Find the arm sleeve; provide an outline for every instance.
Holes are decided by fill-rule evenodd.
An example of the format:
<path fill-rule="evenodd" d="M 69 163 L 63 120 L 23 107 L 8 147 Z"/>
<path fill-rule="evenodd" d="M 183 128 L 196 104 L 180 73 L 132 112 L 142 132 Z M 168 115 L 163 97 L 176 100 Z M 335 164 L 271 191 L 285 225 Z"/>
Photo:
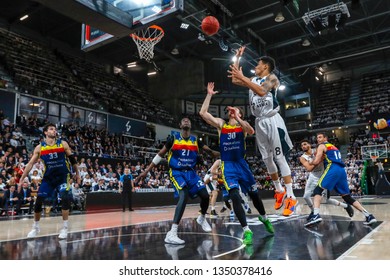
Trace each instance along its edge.
<path fill-rule="evenodd" d="M 121 175 L 119 181 L 123 183 L 124 179 L 124 175 Z"/>
<path fill-rule="evenodd" d="M 173 138 L 170 134 L 170 136 L 168 136 L 166 141 L 165 146 L 167 149 L 168 150 L 170 150 L 173 145 Z"/>

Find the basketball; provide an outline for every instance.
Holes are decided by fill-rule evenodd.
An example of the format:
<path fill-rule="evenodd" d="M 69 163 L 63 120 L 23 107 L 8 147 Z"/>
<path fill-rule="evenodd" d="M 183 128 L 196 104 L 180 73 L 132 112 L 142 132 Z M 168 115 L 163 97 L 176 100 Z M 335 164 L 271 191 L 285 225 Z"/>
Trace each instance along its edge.
<path fill-rule="evenodd" d="M 217 33 L 220 27 L 219 22 L 216 17 L 210 16 L 206 16 L 202 21 L 201 27 L 203 31 L 206 35 L 211 36 Z"/>

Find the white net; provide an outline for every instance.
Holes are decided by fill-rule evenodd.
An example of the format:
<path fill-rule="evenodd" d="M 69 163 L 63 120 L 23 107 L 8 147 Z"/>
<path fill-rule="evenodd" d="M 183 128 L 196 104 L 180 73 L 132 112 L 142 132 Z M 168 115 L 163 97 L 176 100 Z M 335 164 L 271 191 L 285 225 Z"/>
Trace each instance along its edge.
<path fill-rule="evenodd" d="M 158 26 L 154 25 L 153 25 L 149 27 L 148 28 L 137 31 L 135 33 L 131 34 L 132 40 L 136 43 L 138 51 L 139 54 L 141 59 L 145 59 L 146 61 L 150 62 L 154 56 L 154 47 L 163 37 L 164 36 L 164 32 L 162 28 Z"/>

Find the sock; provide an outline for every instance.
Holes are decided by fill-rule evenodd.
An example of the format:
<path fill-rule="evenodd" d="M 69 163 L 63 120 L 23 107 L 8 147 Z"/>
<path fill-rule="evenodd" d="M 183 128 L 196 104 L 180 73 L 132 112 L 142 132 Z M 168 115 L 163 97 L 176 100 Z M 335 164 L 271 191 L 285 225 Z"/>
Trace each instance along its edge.
<path fill-rule="evenodd" d="M 367 210 L 363 208 L 363 211 L 360 211 L 365 215 L 363 216 L 368 217 L 370 214 Z"/>
<path fill-rule="evenodd" d="M 68 228 L 68 220 L 64 220 L 63 222 L 63 226 L 64 228 Z"/>
<path fill-rule="evenodd" d="M 319 214 L 320 210 L 319 208 L 314 208 L 313 213 L 315 215 Z"/>
<path fill-rule="evenodd" d="M 215 210 L 215 206 L 211 206 L 211 209 L 212 211 Z"/>
<path fill-rule="evenodd" d="M 172 224 L 171 230 L 175 232 L 177 232 L 178 228 L 178 224 Z"/>
<path fill-rule="evenodd" d="M 40 227 L 39 226 L 39 221 L 34 221 L 33 223 L 33 227 L 36 228 Z"/>
<path fill-rule="evenodd" d="M 289 184 L 285 184 L 287 193 L 287 197 L 292 199 L 295 200 L 296 200 L 296 198 L 293 192 L 292 187 L 292 183 L 287 183 Z"/>
<path fill-rule="evenodd" d="M 267 215 L 266 214 L 264 215 L 259 215 L 263 218 L 261 219 L 267 220 Z"/>
<path fill-rule="evenodd" d="M 245 226 L 243 229 L 244 232 L 248 230 L 250 231 L 250 230 L 249 226 Z"/>
<path fill-rule="evenodd" d="M 275 187 L 276 192 L 284 192 L 283 186 L 282 188 L 279 178 L 278 180 L 274 181 L 273 182 L 273 183 Z"/>

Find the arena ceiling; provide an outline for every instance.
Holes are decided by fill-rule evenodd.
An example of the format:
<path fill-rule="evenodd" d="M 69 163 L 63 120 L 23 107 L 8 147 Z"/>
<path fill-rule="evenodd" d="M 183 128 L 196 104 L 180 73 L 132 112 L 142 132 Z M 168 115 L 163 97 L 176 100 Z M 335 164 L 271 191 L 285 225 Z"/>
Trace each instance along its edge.
<path fill-rule="evenodd" d="M 287 84 L 298 84 L 308 69 L 321 67 L 324 72 L 346 70 L 359 65 L 388 61 L 390 50 L 390 0 L 355 0 L 342 2 L 335 0 L 211 0 L 184 0 L 184 11 L 161 23 L 166 35 L 156 47 L 155 58 L 157 64 L 169 60 L 181 63 L 185 58 L 193 57 L 208 61 L 229 64 L 235 49 L 241 45 L 247 45 L 246 59 L 248 68 L 253 68 L 260 55 L 269 55 L 275 58 L 281 80 Z M 33 30 L 44 36 L 62 41 L 76 49 L 80 49 L 81 23 L 48 8 L 37 2 L 26 0 L 3 0 L 0 15 L 2 25 L 11 28 L 21 27 Z M 350 16 L 345 18 L 338 25 L 338 31 L 333 28 L 326 28 L 319 33 L 315 30 L 310 30 L 302 17 L 308 12 L 313 14 L 318 9 L 345 2 Z M 112 43 L 92 51 L 91 54 L 101 59 L 120 65 L 124 65 L 137 59 L 137 51 L 134 42 L 127 36 Z M 205 40 L 199 40 L 201 20 L 207 15 L 215 15 L 222 26 L 217 34 L 211 37 L 205 36 Z M 284 15 L 284 21 L 276 22 L 274 17 L 280 12 Z M 342 14 L 327 19 L 330 26 Z M 182 22 L 190 24 L 186 31 L 180 28 Z M 18 19 L 25 14 L 29 14 L 29 19 L 22 21 Z M 227 51 L 222 50 L 221 43 L 229 47 Z M 178 49 L 178 54 L 171 53 L 174 48 Z M 318 22 L 311 27 L 318 28 Z M 303 42 L 309 44 L 304 47 Z"/>

